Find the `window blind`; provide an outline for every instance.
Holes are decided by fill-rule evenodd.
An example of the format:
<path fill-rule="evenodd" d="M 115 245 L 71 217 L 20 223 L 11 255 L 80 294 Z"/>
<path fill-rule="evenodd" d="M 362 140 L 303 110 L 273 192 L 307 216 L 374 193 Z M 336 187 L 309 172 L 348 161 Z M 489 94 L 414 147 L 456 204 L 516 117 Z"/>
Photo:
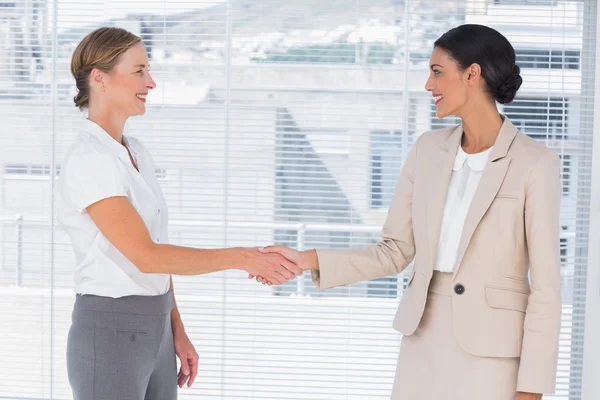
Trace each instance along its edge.
<path fill-rule="evenodd" d="M 430 94 L 424 91 L 432 42 L 451 27 L 465 23 L 481 23 L 500 30 L 514 45 L 525 82 L 514 102 L 499 108 L 525 133 L 555 149 L 563 161 L 561 264 L 564 306 L 556 394 L 546 398 L 581 399 L 581 387 L 590 190 L 596 14 L 594 1 L 492 0 L 302 0 L 142 1 L 0 0 L 0 290 L 5 301 L 0 302 L 0 398 L 35 399 L 71 399 L 65 364 L 66 339 L 74 297 L 72 276 L 75 260 L 68 238 L 55 221 L 53 192 L 62 160 L 85 115 L 78 112 L 71 101 L 76 92 L 68 67 L 74 47 L 87 33 L 100 26 L 120 26 L 140 35 L 146 44 L 157 88 L 149 94 L 147 116 L 131 118 L 125 132 L 142 140 L 150 148 L 170 211 L 170 243 L 207 248 L 283 244 L 298 248 L 358 246 L 377 242 L 399 172 L 415 139 L 425 131 L 459 123 L 455 118 L 437 119 Z M 179 391 L 181 399 L 389 399 L 401 337 L 390 325 L 405 286 L 404 274 L 318 292 L 307 276 L 278 287 L 264 287 L 234 271 L 194 277 L 175 277 L 175 291 L 186 328 L 201 357 L 199 375 L 193 388 Z"/>

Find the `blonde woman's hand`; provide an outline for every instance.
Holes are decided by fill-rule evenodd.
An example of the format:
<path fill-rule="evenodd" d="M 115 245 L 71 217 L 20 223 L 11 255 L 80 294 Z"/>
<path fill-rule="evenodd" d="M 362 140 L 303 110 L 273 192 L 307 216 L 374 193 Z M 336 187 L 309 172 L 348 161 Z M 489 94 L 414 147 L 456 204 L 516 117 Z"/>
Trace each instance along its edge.
<path fill-rule="evenodd" d="M 180 361 L 181 365 L 177 378 L 177 385 L 181 388 L 187 383 L 187 387 L 191 387 L 198 373 L 198 366 L 199 356 L 184 330 L 179 332 L 174 332 L 173 336 L 176 354 Z"/>
<path fill-rule="evenodd" d="M 244 259 L 244 265 L 243 269 L 247 271 L 250 276 L 261 276 L 273 284 L 282 284 L 303 274 L 303 270 L 298 267 L 296 263 L 275 252 L 268 252 L 262 251 L 257 248 L 242 248 Z"/>
<path fill-rule="evenodd" d="M 283 246 L 268 246 L 261 250 L 263 253 L 270 254 L 278 254 L 297 265 L 302 271 L 319 269 L 318 258 L 315 250 L 299 251 Z M 257 275 L 249 274 L 248 278 L 252 280 L 255 276 L 257 281 L 263 284 L 271 285 L 276 283 L 261 275 Z"/>

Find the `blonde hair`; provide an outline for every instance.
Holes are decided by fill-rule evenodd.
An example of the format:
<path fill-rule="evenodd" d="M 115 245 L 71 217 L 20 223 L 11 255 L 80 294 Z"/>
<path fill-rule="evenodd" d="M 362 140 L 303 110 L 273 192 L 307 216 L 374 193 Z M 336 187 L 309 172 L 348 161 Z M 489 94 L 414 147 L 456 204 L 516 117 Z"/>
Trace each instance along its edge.
<path fill-rule="evenodd" d="M 91 70 L 95 68 L 108 73 L 117 63 L 120 55 L 124 53 L 134 45 L 142 41 L 139 37 L 121 28 L 113 27 L 104 27 L 95 30 L 87 35 L 77 46 L 72 57 L 70 70 L 75 80 L 78 93 L 74 98 L 75 106 L 82 110 L 88 107 L 90 95 L 89 77 Z"/>

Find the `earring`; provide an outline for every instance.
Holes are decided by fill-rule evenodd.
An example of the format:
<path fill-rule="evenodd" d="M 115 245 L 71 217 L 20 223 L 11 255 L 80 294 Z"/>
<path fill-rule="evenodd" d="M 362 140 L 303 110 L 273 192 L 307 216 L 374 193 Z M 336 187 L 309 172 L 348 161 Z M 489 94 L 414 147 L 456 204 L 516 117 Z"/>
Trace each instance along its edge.
<path fill-rule="evenodd" d="M 105 91 L 105 87 L 103 83 L 101 86 L 101 90 L 104 91 Z"/>

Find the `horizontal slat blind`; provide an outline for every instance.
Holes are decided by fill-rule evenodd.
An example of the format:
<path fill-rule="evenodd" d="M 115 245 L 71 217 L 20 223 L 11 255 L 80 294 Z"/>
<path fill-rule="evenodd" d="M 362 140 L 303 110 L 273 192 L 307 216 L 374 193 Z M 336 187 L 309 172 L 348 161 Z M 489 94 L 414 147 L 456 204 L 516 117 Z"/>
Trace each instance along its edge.
<path fill-rule="evenodd" d="M 196 247 L 253 246 L 281 243 L 297 248 L 360 246 L 377 241 L 400 170 L 415 139 L 425 131 L 458 123 L 455 118 L 437 119 L 430 94 L 424 91 L 433 41 L 451 27 L 464 23 L 482 23 L 500 30 L 513 43 L 525 82 L 515 102 L 499 108 L 525 133 L 555 149 L 563 161 L 563 188 L 561 252 L 564 306 L 557 394 L 547 398 L 580 399 L 583 325 L 591 163 L 592 122 L 595 10 L 590 1 L 506 0 L 285 0 L 176 1 L 168 0 L 16 0 L 0 3 L 0 291 L 5 299 L 0 306 L 0 398 L 72 399 L 65 368 L 65 349 L 72 305 L 74 255 L 67 237 L 54 220 L 52 177 L 59 175 L 61 162 L 84 117 L 73 107 L 74 85 L 68 66 L 76 43 L 98 26 L 121 26 L 143 37 L 158 87 L 149 95 L 147 116 L 131 118 L 125 130 L 143 141 L 151 150 L 170 209 L 170 243 Z M 278 287 L 263 287 L 241 273 L 229 272 L 196 277 L 175 277 L 175 288 L 186 328 L 201 355 L 199 376 L 193 389 L 180 390 L 181 399 L 389 399 L 401 337 L 390 325 L 405 284 L 403 275 L 317 292 L 308 276 Z"/>

